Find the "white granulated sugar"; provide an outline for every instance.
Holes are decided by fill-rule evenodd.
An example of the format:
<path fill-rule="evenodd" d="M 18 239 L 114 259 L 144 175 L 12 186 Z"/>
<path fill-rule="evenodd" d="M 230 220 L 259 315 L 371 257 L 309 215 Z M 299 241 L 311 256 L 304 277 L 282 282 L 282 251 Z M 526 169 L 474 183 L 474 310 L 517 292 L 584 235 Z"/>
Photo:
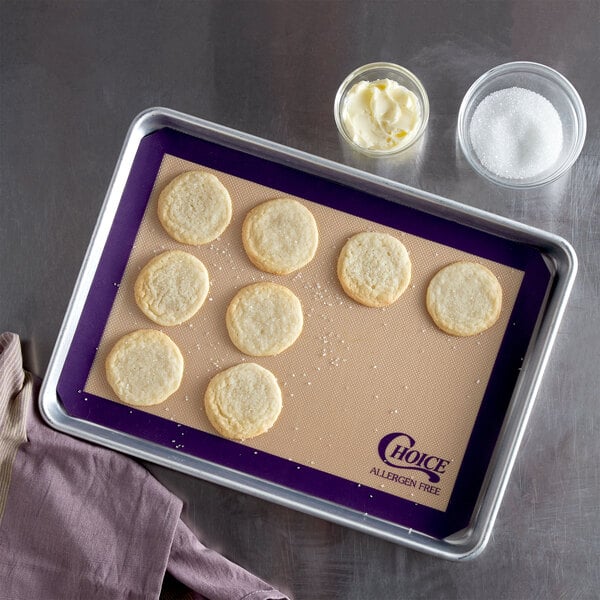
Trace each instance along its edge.
<path fill-rule="evenodd" d="M 483 166 L 495 175 L 509 179 L 522 179 L 537 176 L 552 166 L 560 156 L 563 140 L 562 122 L 559 115 L 553 105 L 542 95 L 523 88 L 513 87 L 491 93 L 476 107 L 471 121 L 469 133 L 474 152 Z"/>

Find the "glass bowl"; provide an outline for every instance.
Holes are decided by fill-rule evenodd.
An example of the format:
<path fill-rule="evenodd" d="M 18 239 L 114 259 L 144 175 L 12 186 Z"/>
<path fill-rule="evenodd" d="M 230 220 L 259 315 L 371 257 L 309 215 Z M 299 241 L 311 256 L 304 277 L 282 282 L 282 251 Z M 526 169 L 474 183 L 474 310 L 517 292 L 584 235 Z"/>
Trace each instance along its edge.
<path fill-rule="evenodd" d="M 457 136 L 460 147 L 466 159 L 473 169 L 488 180 L 501 186 L 517 189 L 541 186 L 556 180 L 571 167 L 580 154 L 586 135 L 586 116 L 583 104 L 576 90 L 566 78 L 552 68 L 533 62 L 518 61 L 504 64 L 491 69 L 476 80 L 466 93 L 459 110 L 457 125 Z M 473 117 L 482 101 L 491 94 L 512 88 L 521 88 L 540 95 L 552 104 L 562 124 L 562 147 L 559 143 L 551 150 L 558 155 L 550 165 L 550 159 L 541 171 L 522 176 L 513 169 L 508 177 L 507 171 L 490 165 L 491 161 L 484 158 L 481 150 L 477 152 L 475 148 L 472 134 L 476 128 L 472 128 Z M 488 128 L 489 138 L 485 143 L 496 144 L 496 140 L 505 139 L 506 128 L 499 133 L 490 123 Z M 503 125 L 499 119 L 514 118 L 522 118 L 523 114 L 515 117 L 507 112 L 498 116 L 499 127 L 507 127 L 505 120 Z M 523 143 L 529 143 L 539 133 L 531 129 L 523 138 Z M 499 152 L 506 151 L 507 144 L 498 144 Z M 515 151 L 515 159 L 519 154 Z"/>
<path fill-rule="evenodd" d="M 364 65 L 351 72 L 344 80 L 339 87 L 334 102 L 334 115 L 337 128 L 342 139 L 352 148 L 365 155 L 375 157 L 382 157 L 399 154 L 416 143 L 421 138 L 427 127 L 429 116 L 429 103 L 427 94 L 421 82 L 414 74 L 404 67 L 389 62 L 377 62 Z M 412 131 L 393 147 L 386 149 L 367 148 L 354 140 L 344 121 L 343 115 L 350 90 L 361 81 L 372 82 L 382 79 L 388 79 L 396 82 L 414 94 L 420 114 L 420 120 Z"/>

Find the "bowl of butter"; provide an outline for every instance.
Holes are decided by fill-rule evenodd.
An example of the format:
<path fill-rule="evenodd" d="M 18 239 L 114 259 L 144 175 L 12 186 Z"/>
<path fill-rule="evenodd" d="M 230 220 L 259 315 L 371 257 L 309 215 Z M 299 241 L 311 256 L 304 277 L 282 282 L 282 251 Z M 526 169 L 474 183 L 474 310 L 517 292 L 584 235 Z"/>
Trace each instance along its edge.
<path fill-rule="evenodd" d="M 366 155 L 376 157 L 395 155 L 414 145 L 422 136 L 427 127 L 429 116 L 429 103 L 426 91 L 419 79 L 411 72 L 402 66 L 386 62 L 369 63 L 356 69 L 345 78 L 338 89 L 334 103 L 334 116 L 339 133 L 343 140 L 356 150 Z"/>

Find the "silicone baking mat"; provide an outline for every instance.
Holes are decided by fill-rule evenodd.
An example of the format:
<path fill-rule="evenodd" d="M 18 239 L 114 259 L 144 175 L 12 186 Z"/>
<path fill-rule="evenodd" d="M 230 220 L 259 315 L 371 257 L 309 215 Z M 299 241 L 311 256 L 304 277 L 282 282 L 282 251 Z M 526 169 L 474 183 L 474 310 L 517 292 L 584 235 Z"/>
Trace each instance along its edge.
<path fill-rule="evenodd" d="M 369 194 L 235 150 L 166 129 L 146 137 L 141 143 L 59 384 L 59 394 L 69 413 L 163 445 L 178 453 L 190 454 L 441 538 L 467 524 L 551 275 L 537 250 Z M 139 328 L 160 328 L 177 343 L 186 360 L 182 387 L 163 404 L 142 409 L 120 404 L 105 379 L 104 362 L 109 349 L 123 335 Z M 203 410 L 203 393 L 212 375 L 242 361 L 254 361 L 274 372 L 282 388 L 284 405 L 279 420 L 266 434 L 241 443 L 223 439 L 212 429 Z M 305 268 L 284 277 L 263 273 L 250 263 L 241 244 L 241 226 L 247 211 L 263 201 L 283 196 L 296 198 L 312 211 L 319 228 L 319 246 L 315 258 Z M 238 351 L 228 338 L 224 318 L 228 303 L 241 287 L 257 281 L 273 281 L 288 286 L 301 300 L 305 317 L 303 333 L 293 346 L 276 357 L 249 357 Z M 503 308 L 498 322 L 483 334 L 466 338 L 450 336 L 436 328 L 425 309 L 425 291 L 430 278 L 442 267 L 459 259 L 483 263 L 497 275 L 503 290 Z M 399 237 L 409 251 L 413 269 L 410 287 L 396 302 L 387 308 L 367 308 L 346 297 L 336 277 L 337 256 L 347 238 L 361 231 L 383 231 Z M 144 317 L 133 299 L 133 283 L 141 268 L 157 253 L 177 248 L 195 254 L 209 270 L 211 285 L 207 301 L 197 314 L 183 325 L 161 328 Z M 197 247 L 180 244 L 169 237 L 157 220 L 156 205 L 159 192 L 177 174 L 193 169 L 212 171 L 231 192 L 234 217 L 224 234 L 212 243 Z"/>

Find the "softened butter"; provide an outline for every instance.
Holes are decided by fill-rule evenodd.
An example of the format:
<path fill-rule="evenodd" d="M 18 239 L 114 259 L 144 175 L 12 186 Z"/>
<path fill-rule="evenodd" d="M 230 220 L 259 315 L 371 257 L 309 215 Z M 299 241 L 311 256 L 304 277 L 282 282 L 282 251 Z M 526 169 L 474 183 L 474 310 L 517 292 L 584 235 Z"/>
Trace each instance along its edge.
<path fill-rule="evenodd" d="M 390 79 L 380 79 L 373 81 L 359 81 L 347 93 L 341 114 L 343 124 L 349 136 L 355 144 L 367 149 L 381 151 L 394 151 L 407 144 L 419 128 L 422 118 L 422 109 L 417 96 L 411 91 L 397 82 Z"/>

